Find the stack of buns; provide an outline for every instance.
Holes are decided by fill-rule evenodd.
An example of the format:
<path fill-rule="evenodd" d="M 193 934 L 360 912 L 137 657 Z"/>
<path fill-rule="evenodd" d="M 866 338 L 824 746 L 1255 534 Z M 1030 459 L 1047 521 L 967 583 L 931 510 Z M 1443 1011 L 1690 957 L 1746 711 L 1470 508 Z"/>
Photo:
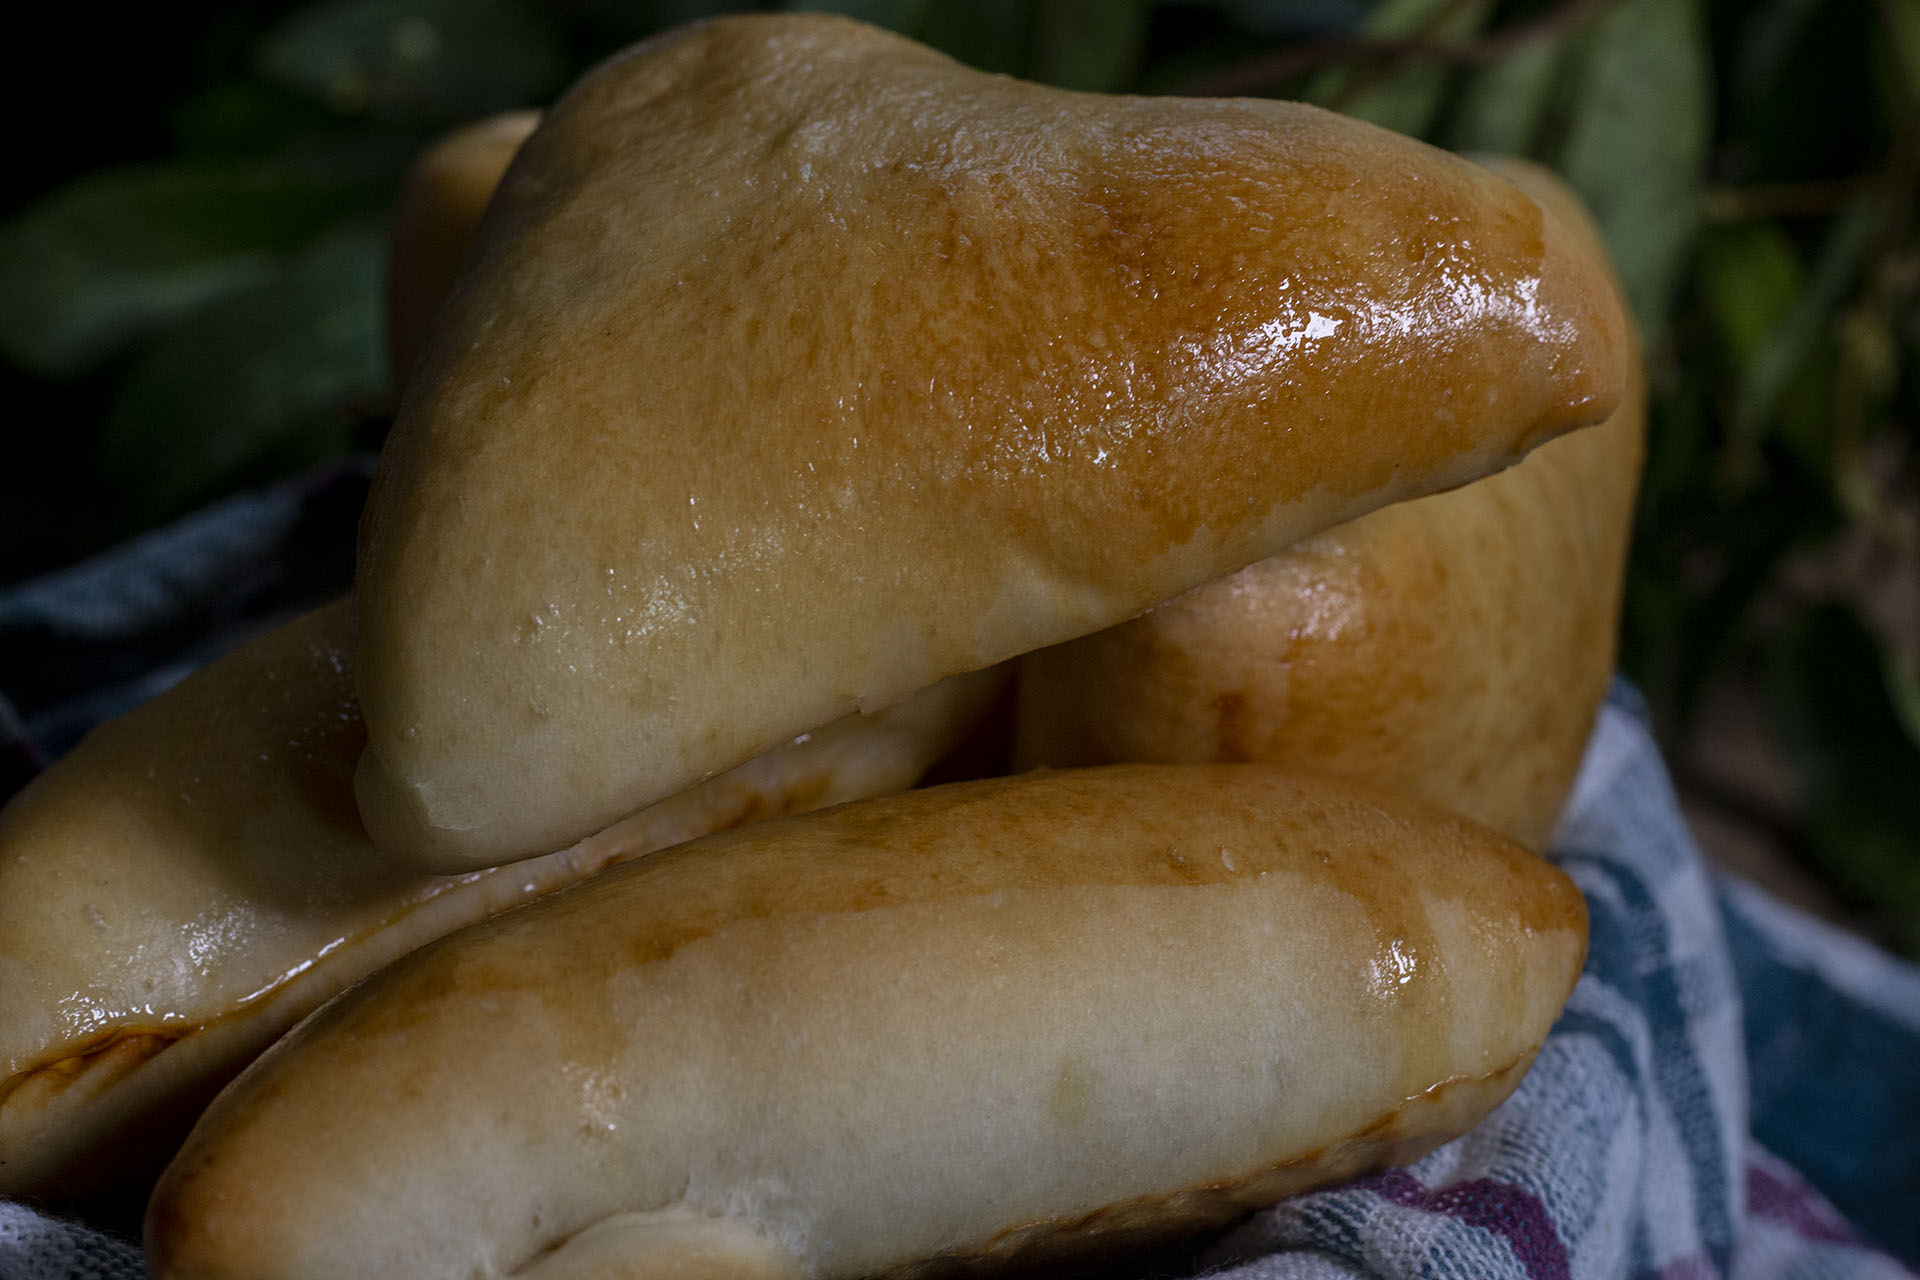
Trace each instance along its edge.
<path fill-rule="evenodd" d="M 1636 354 L 1592 228 L 1552 178 L 1513 163 L 1480 167 L 1358 123 L 1287 103 L 1097 98 L 987 76 L 859 23 L 796 15 L 716 20 L 651 40 L 591 73 L 552 109 L 460 133 L 425 158 L 400 211 L 391 299 L 396 368 L 409 385 L 364 518 L 355 596 L 265 636 L 92 737 L 0 812 L 0 1192 L 60 1197 L 138 1181 L 171 1156 L 148 1209 L 147 1252 L 159 1277 L 863 1276 L 1086 1259 L 1209 1227 L 1295 1190 L 1417 1156 L 1472 1126 L 1516 1086 L 1578 975 L 1586 933 L 1579 893 L 1539 857 L 1606 686 L 1642 425 Z M 908 791 L 1008 702 L 1014 774 Z"/>

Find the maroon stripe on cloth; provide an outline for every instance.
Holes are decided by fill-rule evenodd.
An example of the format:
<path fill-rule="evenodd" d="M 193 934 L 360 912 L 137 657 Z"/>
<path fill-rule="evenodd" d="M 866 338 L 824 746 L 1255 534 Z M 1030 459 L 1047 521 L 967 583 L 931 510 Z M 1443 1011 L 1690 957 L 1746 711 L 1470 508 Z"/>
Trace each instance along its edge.
<path fill-rule="evenodd" d="M 1658 1273 L 1658 1280 L 1716 1280 L 1722 1274 L 1705 1254 L 1695 1253 L 1673 1260 L 1662 1266 Z"/>
<path fill-rule="evenodd" d="M 1531 1280 L 1570 1280 L 1570 1264 L 1566 1250 L 1540 1198 L 1518 1186 L 1489 1179 L 1472 1179 L 1430 1190 L 1403 1169 L 1389 1169 L 1362 1183 L 1361 1189 L 1373 1191 L 1394 1204 L 1448 1216 L 1502 1236 Z"/>
<path fill-rule="evenodd" d="M 1746 1185 L 1749 1215 L 1782 1226 L 1803 1239 L 1854 1245 L 1862 1244 L 1861 1238 L 1812 1191 L 1751 1160 L 1746 1167 Z"/>

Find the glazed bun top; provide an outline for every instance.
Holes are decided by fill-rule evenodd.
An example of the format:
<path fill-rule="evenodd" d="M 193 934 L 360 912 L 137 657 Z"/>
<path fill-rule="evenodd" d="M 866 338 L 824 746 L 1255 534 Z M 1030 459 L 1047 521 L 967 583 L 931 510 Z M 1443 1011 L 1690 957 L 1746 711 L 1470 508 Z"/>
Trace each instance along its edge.
<path fill-rule="evenodd" d="M 908 41 L 840 18 L 759 16 L 702 23 L 640 46 L 591 73 L 549 113 L 510 166 L 383 457 L 363 530 L 356 602 L 358 689 L 370 740 L 357 772 L 358 803 L 374 837 L 422 866 L 457 870 L 551 849 L 848 710 L 885 706 L 940 678 L 1104 627 L 1368 509 L 1472 480 L 1615 407 L 1629 356 L 1624 322 L 1606 274 L 1573 236 L 1505 180 L 1422 144 L 1311 108 L 1279 102 L 1112 98 L 1047 89 L 973 71 Z"/>

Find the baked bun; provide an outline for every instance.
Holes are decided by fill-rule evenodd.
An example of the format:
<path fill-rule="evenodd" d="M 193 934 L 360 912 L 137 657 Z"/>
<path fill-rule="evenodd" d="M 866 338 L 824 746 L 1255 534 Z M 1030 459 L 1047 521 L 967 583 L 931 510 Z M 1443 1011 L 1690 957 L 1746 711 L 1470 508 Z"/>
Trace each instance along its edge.
<path fill-rule="evenodd" d="M 1564 874 L 1467 820 L 1351 785 L 1242 766 L 1127 766 L 958 784 L 757 825 L 629 864 L 417 951 L 323 1009 L 264 1055 L 214 1103 L 161 1181 L 147 1214 L 148 1257 L 159 1280 L 705 1275 L 847 1277 L 924 1272 L 935 1259 L 988 1268 L 1137 1244 L 1214 1224 L 1303 1187 L 1417 1156 L 1475 1123 L 1516 1085 L 1574 983 L 1584 951 L 1584 902 Z M 691 1261 L 717 1252 L 733 1260 L 716 1272 Z"/>
<path fill-rule="evenodd" d="M 370 736 L 355 787 L 369 830 L 424 868 L 463 869 L 549 849 L 854 708 L 882 708 L 939 679 L 1107 626 L 1368 509 L 1468 481 L 1614 409 L 1626 374 L 1625 323 L 1605 274 L 1562 227 L 1506 181 L 1436 150 L 1334 114 L 1280 102 L 1110 98 L 1056 91 L 972 71 L 908 41 L 840 18 L 761 15 L 704 22 L 649 42 L 592 72 L 548 113 L 508 170 L 384 453 L 364 524 L 356 601 L 359 690 Z"/>
<path fill-rule="evenodd" d="M 350 777 L 364 737 L 354 704 L 345 601 L 267 634 L 92 735 L 0 811 L 0 1194 L 73 1195 L 153 1177 L 212 1094 L 280 1033 L 330 996 L 421 943 L 631 857 L 744 822 L 906 787 L 966 732 L 995 689 L 992 676 L 946 682 L 878 716 L 853 718 L 751 761 L 564 850 L 502 871 L 433 878 L 401 867 L 369 841 L 354 808 Z"/>
<path fill-rule="evenodd" d="M 1451 808 L 1537 849 L 1545 846 L 1566 798 L 1614 667 L 1624 567 L 1644 440 L 1644 384 L 1636 352 L 1625 401 L 1605 423 L 1543 445 L 1515 467 L 1456 490 L 1389 507 L 1337 527 L 1120 626 L 1021 659 L 1015 757 L 1023 766 L 1256 760 L 1336 774 Z M 1601 263 L 1605 248 L 1576 197 L 1552 174 L 1521 161 L 1488 159 L 1483 162 L 1527 191 Z"/>
<path fill-rule="evenodd" d="M 410 167 L 394 217 L 387 279 L 386 316 L 389 357 L 397 398 L 403 395 L 447 296 L 451 293 L 484 209 L 512 157 L 538 122 L 539 112 L 515 110 L 459 127 L 434 143 Z"/>

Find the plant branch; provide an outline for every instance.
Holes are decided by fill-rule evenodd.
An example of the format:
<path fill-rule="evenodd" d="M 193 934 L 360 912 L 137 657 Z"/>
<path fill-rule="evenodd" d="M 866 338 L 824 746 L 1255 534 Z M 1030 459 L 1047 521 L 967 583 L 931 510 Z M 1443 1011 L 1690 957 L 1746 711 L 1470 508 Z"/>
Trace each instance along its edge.
<path fill-rule="evenodd" d="M 1359 67 L 1333 98 L 1325 103 L 1333 111 L 1347 111 L 1364 94 L 1393 72 L 1397 64 L 1381 62 Z M 1474 0 L 1448 0 L 1407 38 L 1414 40 L 1437 41 L 1448 25 L 1464 14 L 1472 4 Z"/>
<path fill-rule="evenodd" d="M 1709 223 L 1726 224 L 1752 220 L 1828 216 L 1844 211 L 1863 197 L 1874 193 L 1885 179 L 1882 175 L 1864 175 L 1836 180 L 1773 183 L 1709 190 L 1703 197 L 1702 217 Z"/>
<path fill-rule="evenodd" d="M 1359 36 L 1286 46 L 1188 82 L 1183 91 L 1195 96 L 1248 96 L 1267 92 L 1280 84 L 1334 66 L 1357 62 L 1390 68 L 1409 62 L 1438 62 L 1462 67 L 1495 61 L 1535 43 L 1554 38 L 1586 22 L 1619 0 L 1566 0 L 1561 5 L 1538 16 L 1480 36 L 1461 40 L 1441 40 L 1425 34 L 1408 37 Z"/>

